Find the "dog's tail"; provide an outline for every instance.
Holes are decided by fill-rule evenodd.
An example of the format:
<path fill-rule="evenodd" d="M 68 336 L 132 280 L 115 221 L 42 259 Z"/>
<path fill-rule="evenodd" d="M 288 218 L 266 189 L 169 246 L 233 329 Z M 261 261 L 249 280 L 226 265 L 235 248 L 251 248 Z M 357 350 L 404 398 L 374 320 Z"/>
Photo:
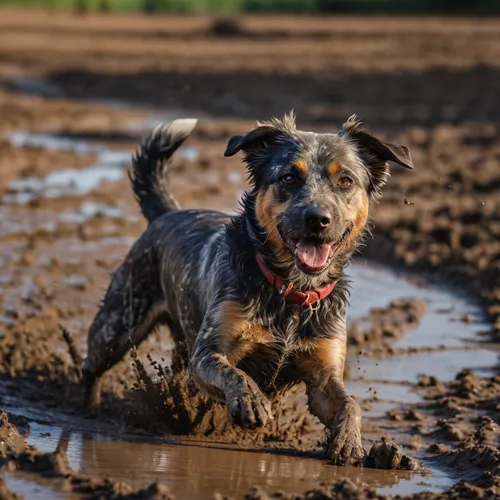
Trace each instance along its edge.
<path fill-rule="evenodd" d="M 130 181 L 136 198 L 143 214 L 150 223 L 165 213 L 179 209 L 180 207 L 170 190 L 167 175 L 172 156 L 190 134 L 197 123 L 197 119 L 178 119 L 168 123 L 159 125 L 153 131 L 143 142 L 132 158 L 132 168 L 129 172 Z"/>

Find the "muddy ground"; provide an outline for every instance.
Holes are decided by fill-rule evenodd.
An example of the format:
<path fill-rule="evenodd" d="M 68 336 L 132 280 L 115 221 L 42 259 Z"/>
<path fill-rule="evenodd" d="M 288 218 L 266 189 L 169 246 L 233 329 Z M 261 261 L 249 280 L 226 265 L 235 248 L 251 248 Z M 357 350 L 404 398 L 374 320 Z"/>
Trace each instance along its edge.
<path fill-rule="evenodd" d="M 416 170 L 412 174 L 395 170 L 381 203 L 374 208 L 375 226 L 361 257 L 409 272 L 413 281 L 448 285 L 480 303 L 477 315 L 461 308 L 445 331 L 469 327 L 471 354 L 442 376 L 405 377 L 405 369 L 396 369 L 400 392 L 421 394 L 417 400 L 395 396 L 390 404 L 380 405 L 380 394 L 391 380 L 355 375 L 371 364 L 388 366 L 399 355 L 443 354 L 445 361 L 458 347 L 445 340 L 422 346 L 403 342 L 419 323 L 431 338 L 434 326 L 423 322 L 430 306 L 421 296 L 396 297 L 366 311 L 350 325 L 351 350 L 346 378 L 363 391 L 365 445 L 368 449 L 384 437 L 389 444 L 378 444 L 369 466 L 412 469 L 415 462 L 400 458 L 404 454 L 447 473 L 450 483 L 427 494 L 425 481 L 410 493 L 416 498 L 493 498 L 500 493 L 500 377 L 497 370 L 500 334 L 500 215 L 497 192 L 500 187 L 500 23 L 496 20 L 453 19 L 248 17 L 228 26 L 206 19 L 123 16 L 78 16 L 30 11 L 0 11 L 0 405 L 8 411 L 1 416 L 0 466 L 3 471 L 0 498 L 31 497 L 24 483 L 55 488 L 63 497 L 122 498 L 169 498 L 169 484 L 135 484 L 102 477 L 72 469 L 66 456 L 69 438 L 61 437 L 56 451 L 45 452 L 29 446 L 30 431 L 37 422 L 75 431 L 147 439 L 160 436 L 185 444 L 278 452 L 297 457 L 305 463 L 327 461 L 322 451 L 323 431 L 306 410 L 301 387 L 277 402 L 278 423 L 256 435 L 231 430 L 220 407 L 211 408 L 191 390 L 183 375 L 166 372 L 170 350 L 167 332 L 160 332 L 106 376 L 102 413 L 93 419 L 81 413 L 77 355 L 84 355 L 86 332 L 110 275 L 144 226 L 122 169 L 144 132 L 159 121 L 178 116 L 197 116 L 201 120 L 172 171 L 172 186 L 182 206 L 233 210 L 246 182 L 239 159 L 221 157 L 228 136 L 251 127 L 256 121 L 294 108 L 301 128 L 335 131 L 351 113 L 359 114 L 371 130 L 411 148 Z M 371 489 L 404 480 L 391 469 L 376 477 L 331 467 L 322 485 L 293 483 L 293 490 L 280 496 L 271 489 L 249 491 L 247 498 L 375 498 L 392 494 Z M 200 499 L 224 490 L 223 481 L 200 493 Z M 127 467 L 137 452 L 131 447 L 129 460 L 119 457 Z M 106 454 L 95 449 L 92 456 L 98 462 Z M 207 455 L 205 467 L 220 455 Z"/>

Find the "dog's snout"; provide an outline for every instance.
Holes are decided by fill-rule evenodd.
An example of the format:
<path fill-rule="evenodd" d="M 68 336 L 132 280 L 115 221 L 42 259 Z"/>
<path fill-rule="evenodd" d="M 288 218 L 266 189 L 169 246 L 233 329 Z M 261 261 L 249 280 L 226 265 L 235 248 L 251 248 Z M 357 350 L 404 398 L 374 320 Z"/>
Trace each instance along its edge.
<path fill-rule="evenodd" d="M 330 225 L 332 218 L 330 214 L 326 209 L 319 207 L 308 207 L 304 212 L 304 219 L 305 223 L 308 228 L 320 231 L 326 229 Z"/>

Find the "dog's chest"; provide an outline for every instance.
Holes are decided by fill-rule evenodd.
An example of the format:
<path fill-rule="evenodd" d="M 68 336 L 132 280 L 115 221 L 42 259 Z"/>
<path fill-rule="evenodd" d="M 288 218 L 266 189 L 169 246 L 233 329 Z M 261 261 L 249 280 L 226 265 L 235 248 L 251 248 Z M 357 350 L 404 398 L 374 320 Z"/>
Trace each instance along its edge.
<path fill-rule="evenodd" d="M 297 354 L 305 349 L 305 344 L 302 338 L 302 330 L 298 321 L 291 318 L 277 324 L 272 322 L 267 323 L 259 320 L 249 321 L 241 332 L 234 340 L 230 356 L 236 365 L 251 376 L 261 388 L 266 389 L 278 388 L 282 385 L 292 382 L 291 370 L 293 361 Z"/>

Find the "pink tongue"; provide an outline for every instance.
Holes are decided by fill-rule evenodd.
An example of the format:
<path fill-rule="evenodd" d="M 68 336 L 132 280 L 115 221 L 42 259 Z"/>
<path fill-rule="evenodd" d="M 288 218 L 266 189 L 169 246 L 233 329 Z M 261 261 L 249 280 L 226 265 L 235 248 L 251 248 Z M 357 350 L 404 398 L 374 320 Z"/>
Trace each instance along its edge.
<path fill-rule="evenodd" d="M 311 268 L 319 268 L 323 267 L 328 259 L 331 246 L 325 243 L 317 245 L 300 240 L 296 247 L 298 256 L 302 263 Z"/>

